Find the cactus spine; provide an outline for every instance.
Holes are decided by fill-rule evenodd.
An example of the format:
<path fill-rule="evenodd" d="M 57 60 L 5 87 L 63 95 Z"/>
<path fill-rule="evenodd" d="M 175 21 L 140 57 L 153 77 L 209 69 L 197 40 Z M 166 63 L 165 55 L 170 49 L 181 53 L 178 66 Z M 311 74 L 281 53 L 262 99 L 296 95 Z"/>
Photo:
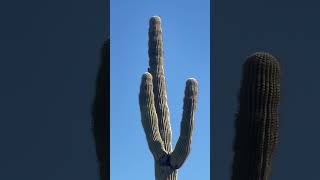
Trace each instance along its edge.
<path fill-rule="evenodd" d="M 233 169 L 232 180 L 267 180 L 271 172 L 271 163 L 278 139 L 279 113 L 278 111 L 280 95 L 280 65 L 276 58 L 269 54 L 260 52 L 249 56 L 243 66 L 243 70 L 241 86 L 239 99 L 240 105 L 235 124 L 236 130 L 236 136 L 234 144 L 234 150 Z"/>
<path fill-rule="evenodd" d="M 180 136 L 174 150 L 172 150 L 171 139 L 172 139 L 172 135 L 170 123 L 170 115 L 167 101 L 166 86 L 163 65 L 162 31 L 161 26 L 161 19 L 157 16 L 152 16 L 149 22 L 149 48 L 148 52 L 149 56 L 149 65 L 148 72 L 143 74 L 140 88 L 139 101 L 142 122 L 149 148 L 154 158 L 155 166 L 155 174 L 156 180 L 177 180 L 177 171 L 183 164 L 190 152 L 192 132 L 194 125 L 194 115 L 196 110 L 198 89 L 198 84 L 196 80 L 192 78 L 188 79 L 186 84 L 182 118 L 181 125 Z"/>

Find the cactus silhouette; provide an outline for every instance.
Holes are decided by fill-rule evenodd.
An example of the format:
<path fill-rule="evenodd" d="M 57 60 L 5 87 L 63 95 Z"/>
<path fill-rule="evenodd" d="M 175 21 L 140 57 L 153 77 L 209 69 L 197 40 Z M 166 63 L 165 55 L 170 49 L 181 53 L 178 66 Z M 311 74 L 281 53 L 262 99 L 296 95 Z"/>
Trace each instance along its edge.
<path fill-rule="evenodd" d="M 105 43 L 101 49 L 101 60 L 97 78 L 96 83 L 96 94 L 93 105 L 92 112 L 93 122 L 92 120 L 93 128 L 93 133 L 95 141 L 96 147 L 96 152 L 98 160 L 99 165 L 100 177 L 101 180 L 106 180 L 109 176 L 107 173 L 107 162 L 109 162 L 108 149 L 109 141 L 107 131 L 109 128 L 109 122 L 107 118 L 107 102 L 109 102 L 109 96 L 107 96 L 107 77 L 109 74 L 108 70 L 109 70 L 110 50 L 110 40 L 108 39 Z"/>
<path fill-rule="evenodd" d="M 278 110 L 279 106 L 280 92 L 280 65 L 276 58 L 269 54 L 262 52 L 258 52 L 248 57 L 243 66 L 243 70 L 239 101 L 239 110 L 236 116 L 236 121 L 235 125 L 236 131 L 236 135 L 234 145 L 234 150 L 233 169 L 232 180 L 266 180 L 269 178 L 271 171 L 271 163 L 278 139 L 279 114 Z"/>
<path fill-rule="evenodd" d="M 169 111 L 167 100 L 166 87 L 163 64 L 162 32 L 161 25 L 161 19 L 157 16 L 152 16 L 149 22 L 149 48 L 148 52 L 149 56 L 149 65 L 148 72 L 143 74 L 140 88 L 139 101 L 141 116 L 141 120 L 148 144 L 148 146 L 154 158 L 155 164 L 155 174 L 156 180 L 177 180 L 177 171 L 185 161 L 190 152 L 192 133 L 194 125 L 194 116 L 197 104 L 198 84 L 196 80 L 192 78 L 188 79 L 186 83 L 182 118 L 180 130 L 180 136 L 173 151 L 172 148 L 172 136 Z"/>

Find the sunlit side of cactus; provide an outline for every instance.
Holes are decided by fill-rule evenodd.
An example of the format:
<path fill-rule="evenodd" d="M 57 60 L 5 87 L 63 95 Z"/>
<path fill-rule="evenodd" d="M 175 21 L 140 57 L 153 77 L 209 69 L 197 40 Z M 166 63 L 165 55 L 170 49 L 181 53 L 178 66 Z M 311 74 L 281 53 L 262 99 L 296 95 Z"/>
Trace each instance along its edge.
<path fill-rule="evenodd" d="M 239 99 L 240 103 L 239 110 L 237 114 L 235 126 L 236 128 L 236 135 L 234 145 L 234 150 L 233 169 L 232 180 L 266 180 L 269 178 L 271 171 L 271 163 L 278 139 L 279 116 L 280 82 L 280 65 L 276 58 L 267 53 L 259 52 L 249 56 L 243 66 L 243 70 L 241 86 Z"/>
<path fill-rule="evenodd" d="M 186 84 L 183 111 L 181 125 L 180 136 L 174 150 L 172 150 L 172 135 L 170 123 L 170 115 L 167 100 L 166 87 L 163 64 L 162 32 L 161 25 L 161 19 L 157 15 L 150 18 L 149 27 L 149 52 L 149 65 L 148 72 L 143 74 L 140 89 L 139 100 L 142 124 L 144 129 L 149 148 L 154 158 L 155 164 L 155 174 L 156 180 L 177 180 L 177 169 L 180 168 L 185 161 L 190 152 L 192 133 L 194 125 L 194 117 L 197 105 L 198 85 L 197 81 L 192 78 L 187 80 Z"/>

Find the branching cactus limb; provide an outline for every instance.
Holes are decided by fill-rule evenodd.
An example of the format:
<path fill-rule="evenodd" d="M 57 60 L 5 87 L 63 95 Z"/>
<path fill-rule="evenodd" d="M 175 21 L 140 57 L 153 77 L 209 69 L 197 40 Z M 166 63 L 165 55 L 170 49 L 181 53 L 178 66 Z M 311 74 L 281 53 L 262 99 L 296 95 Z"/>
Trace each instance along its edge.
<path fill-rule="evenodd" d="M 276 58 L 267 53 L 259 52 L 249 56 L 243 67 L 243 72 L 239 99 L 240 105 L 236 120 L 236 136 L 234 144 L 234 150 L 233 169 L 232 180 L 267 180 L 271 172 L 271 163 L 278 139 L 279 114 L 278 112 L 280 96 L 280 65 Z"/>
<path fill-rule="evenodd" d="M 198 85 L 196 80 L 192 78 L 191 78 L 187 80 L 186 84 L 184 102 L 182 119 L 180 127 L 180 135 L 175 148 L 171 155 L 170 162 L 171 166 L 172 166 L 177 169 L 181 167 L 189 153 L 190 153 L 192 132 L 194 125 L 194 114 L 196 109 L 197 103 L 197 98 L 198 88 L 197 90 Z"/>
<path fill-rule="evenodd" d="M 170 115 L 168 106 L 167 102 L 166 85 L 163 66 L 164 57 L 163 56 L 162 31 L 161 26 L 161 21 L 160 17 L 155 16 L 150 19 L 149 26 L 149 43 L 148 41 L 149 48 L 148 52 L 149 56 L 149 67 L 150 65 L 149 71 L 153 78 L 154 89 L 153 90 L 155 97 L 154 96 L 155 102 L 155 106 L 159 119 L 158 124 L 160 132 L 161 137 L 164 143 L 165 150 L 169 152 L 172 151 L 171 141 L 172 137 L 170 122 Z"/>
<path fill-rule="evenodd" d="M 177 180 L 177 171 L 184 163 L 190 153 L 192 133 L 194 125 L 194 115 L 197 107 L 198 85 L 197 81 L 192 78 L 188 79 L 186 83 L 183 112 L 181 124 L 180 136 L 174 150 L 172 152 L 172 135 L 170 123 L 170 115 L 167 100 L 165 77 L 164 73 L 163 64 L 162 32 L 161 27 L 161 20 L 159 16 L 154 16 L 150 19 L 149 30 L 149 65 L 148 72 L 143 74 L 140 88 L 139 101 L 143 128 L 145 132 L 149 148 L 155 160 L 155 174 L 156 180 Z"/>
<path fill-rule="evenodd" d="M 153 89 L 152 75 L 149 73 L 145 73 L 142 78 L 142 83 L 141 83 L 139 99 L 140 104 L 141 114 L 142 124 L 147 137 L 148 145 L 156 161 L 162 161 L 161 165 L 162 164 L 166 162 L 168 157 L 168 152 L 165 150 L 163 141 L 160 135 L 160 133 L 158 123 L 158 118 L 155 107 L 155 102 L 154 98 Z"/>

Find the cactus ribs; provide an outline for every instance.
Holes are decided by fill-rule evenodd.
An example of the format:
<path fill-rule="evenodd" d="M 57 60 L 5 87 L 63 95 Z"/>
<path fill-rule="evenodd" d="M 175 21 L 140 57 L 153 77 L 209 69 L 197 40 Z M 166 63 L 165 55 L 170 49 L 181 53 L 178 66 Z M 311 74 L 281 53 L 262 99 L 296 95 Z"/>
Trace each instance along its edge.
<path fill-rule="evenodd" d="M 276 58 L 267 53 L 259 52 L 249 56 L 243 66 L 243 70 L 241 86 L 239 99 L 240 105 L 235 124 L 236 134 L 234 145 L 233 171 L 232 180 L 266 180 L 269 178 L 271 171 L 271 162 L 276 146 L 278 139 L 279 113 L 278 111 L 280 95 L 280 65 Z"/>

